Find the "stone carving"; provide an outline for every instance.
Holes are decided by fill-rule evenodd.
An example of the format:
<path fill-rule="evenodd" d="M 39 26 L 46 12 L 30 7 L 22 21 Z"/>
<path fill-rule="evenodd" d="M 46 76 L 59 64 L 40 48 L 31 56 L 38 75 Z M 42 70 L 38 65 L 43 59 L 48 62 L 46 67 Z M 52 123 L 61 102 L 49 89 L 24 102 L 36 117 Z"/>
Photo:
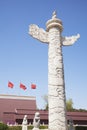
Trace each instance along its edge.
<path fill-rule="evenodd" d="M 38 40 L 40 40 L 42 42 L 49 43 L 49 41 L 48 38 L 49 40 L 48 34 L 44 29 L 40 28 L 36 25 L 35 24 L 31 24 L 30 27 L 29 34 L 31 35 Z M 65 46 L 71 45 L 75 43 L 75 41 L 77 41 L 79 37 L 80 39 L 80 34 L 75 35 L 77 36 L 66 37 L 62 37 L 62 45 Z M 53 16 L 52 18 L 56 18 L 56 11 L 55 13 L 54 11 Z"/>
<path fill-rule="evenodd" d="M 35 38 L 41 41 L 42 42 L 48 43 L 48 39 L 47 41 L 48 37 L 47 39 L 48 36 L 48 33 L 43 29 L 38 27 L 37 25 L 33 24 L 30 25 L 29 34 L 31 35 Z"/>
<path fill-rule="evenodd" d="M 27 127 L 28 122 L 27 121 L 27 115 L 25 115 L 23 119 L 22 126 L 22 130 L 28 130 Z"/>
<path fill-rule="evenodd" d="M 57 16 L 56 13 L 57 15 L 56 11 L 54 11 L 52 17 L 52 19 L 57 18 Z"/>
<path fill-rule="evenodd" d="M 69 119 L 69 130 L 74 130 L 74 126 L 73 121 L 72 119 Z"/>
<path fill-rule="evenodd" d="M 40 113 L 38 112 L 36 112 L 34 117 L 33 124 L 34 127 L 33 130 L 39 130 L 40 122 Z"/>
<path fill-rule="evenodd" d="M 75 35 L 77 36 L 66 37 L 62 37 L 62 45 L 66 46 L 71 45 L 74 43 L 76 43 L 74 42 L 78 40 L 79 37 L 80 39 L 80 34 Z"/>
<path fill-rule="evenodd" d="M 80 36 L 78 33 L 76 36 L 67 37 L 63 37 L 62 38 L 61 33 L 63 29 L 62 21 L 56 17 L 56 12 L 54 12 L 52 18 L 53 19 L 48 20 L 46 24 L 46 31 L 42 29 L 41 29 L 36 25 L 31 25 L 29 30 L 29 34 L 35 38 L 42 42 L 44 42 L 48 43 L 48 93 L 49 111 L 49 130 L 67 130 L 67 126 L 66 111 L 66 101 L 65 90 L 64 73 L 63 59 L 62 50 L 62 46 L 66 46 L 74 44 Z"/>

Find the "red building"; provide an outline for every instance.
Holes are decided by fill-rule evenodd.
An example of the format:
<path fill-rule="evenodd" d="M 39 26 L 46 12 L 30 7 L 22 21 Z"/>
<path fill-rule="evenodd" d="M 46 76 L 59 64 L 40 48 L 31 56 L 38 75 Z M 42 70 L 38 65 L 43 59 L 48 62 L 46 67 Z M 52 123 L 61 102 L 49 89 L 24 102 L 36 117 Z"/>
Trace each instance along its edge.
<path fill-rule="evenodd" d="M 19 121 L 20 120 L 18 119 L 23 120 L 23 118 L 26 113 L 28 109 L 33 110 L 33 109 L 36 110 L 36 99 L 35 97 L 27 96 L 23 96 L 9 95 L 0 95 L 0 121 L 5 122 L 3 123 L 7 123 L 8 122 L 13 124 L 14 123 Z M 21 113 L 21 110 L 23 110 L 24 113 Z M 25 109 L 26 111 L 25 113 L 24 111 Z M 29 114 L 28 112 L 27 114 Z M 32 117 L 31 119 L 33 119 Z"/>
<path fill-rule="evenodd" d="M 21 124 L 23 120 L 24 115 L 27 115 L 28 117 L 28 123 L 32 123 L 33 121 L 34 116 L 35 112 L 39 111 L 38 112 L 40 113 L 40 120 L 41 124 L 48 124 L 48 111 L 44 110 L 37 110 L 36 105 L 36 98 L 32 96 L 24 96 L 8 95 L 0 95 L 0 121 L 1 121 L 7 124 L 9 122 L 11 124 L 15 124 L 15 122 L 19 124 Z M 67 121 L 69 122 L 70 119 L 72 119 L 74 123 L 74 124 L 83 125 L 87 125 L 87 112 L 67 112 Z"/>

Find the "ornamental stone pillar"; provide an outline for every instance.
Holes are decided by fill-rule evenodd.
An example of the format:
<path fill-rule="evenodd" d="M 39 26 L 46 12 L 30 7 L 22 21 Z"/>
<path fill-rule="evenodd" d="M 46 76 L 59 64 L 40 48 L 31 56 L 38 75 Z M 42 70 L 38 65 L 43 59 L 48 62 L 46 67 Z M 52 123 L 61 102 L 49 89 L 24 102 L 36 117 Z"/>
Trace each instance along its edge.
<path fill-rule="evenodd" d="M 62 48 L 64 46 L 72 45 L 80 36 L 78 33 L 76 36 L 67 37 L 63 37 L 61 34 L 63 30 L 62 20 L 61 22 L 61 20 L 57 18 L 56 13 L 57 12 L 53 12 L 52 18 L 51 19 L 47 21 L 46 26 L 46 32 L 44 29 L 40 28 L 36 25 L 34 24 L 30 25 L 29 32 L 30 35 L 35 38 L 43 42 L 48 44 L 48 95 L 49 111 L 49 115 L 48 119 L 49 123 L 49 130 L 67 130 L 67 126 L 66 111 L 66 103 L 65 90 L 64 73 L 63 61 Z"/>
<path fill-rule="evenodd" d="M 55 11 L 52 18 L 52 19 L 47 21 L 46 25 L 48 34 L 49 43 L 48 50 L 48 88 L 49 110 L 49 130 L 66 130 L 67 123 L 66 116 L 66 110 L 65 91 L 64 74 L 63 62 L 62 49 L 62 40 L 61 33 L 63 29 L 62 22 L 60 19 L 56 18 L 56 16 Z"/>

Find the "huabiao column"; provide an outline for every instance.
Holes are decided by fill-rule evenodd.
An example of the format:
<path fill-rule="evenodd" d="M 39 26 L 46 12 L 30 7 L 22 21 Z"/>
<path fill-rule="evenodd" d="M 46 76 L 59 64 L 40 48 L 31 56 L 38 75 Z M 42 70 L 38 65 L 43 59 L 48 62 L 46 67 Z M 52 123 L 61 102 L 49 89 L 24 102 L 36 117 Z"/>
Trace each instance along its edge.
<path fill-rule="evenodd" d="M 29 34 L 40 41 L 48 44 L 48 94 L 49 112 L 49 118 L 48 116 L 49 122 L 49 130 L 67 130 L 67 126 L 66 111 L 66 103 L 65 90 L 64 73 L 63 61 L 62 48 L 64 46 L 72 45 L 80 36 L 78 33 L 76 36 L 67 37 L 63 37 L 61 34 L 63 30 L 62 20 L 61 22 L 61 20 L 57 18 L 56 13 L 57 12 L 53 12 L 52 18 L 51 19 L 47 21 L 46 26 L 46 32 L 44 29 L 40 28 L 36 25 L 34 24 L 30 25 L 29 32 Z"/>
<path fill-rule="evenodd" d="M 66 130 L 67 123 L 66 120 L 66 112 L 65 95 L 65 91 L 64 74 L 63 62 L 62 49 L 62 44 L 61 33 L 63 29 L 61 20 L 57 18 L 56 19 L 56 15 L 54 12 L 52 19 L 47 21 L 46 28 L 47 26 L 47 32 L 49 32 L 48 37 L 49 41 L 48 54 L 48 88 L 49 106 L 49 130 Z"/>

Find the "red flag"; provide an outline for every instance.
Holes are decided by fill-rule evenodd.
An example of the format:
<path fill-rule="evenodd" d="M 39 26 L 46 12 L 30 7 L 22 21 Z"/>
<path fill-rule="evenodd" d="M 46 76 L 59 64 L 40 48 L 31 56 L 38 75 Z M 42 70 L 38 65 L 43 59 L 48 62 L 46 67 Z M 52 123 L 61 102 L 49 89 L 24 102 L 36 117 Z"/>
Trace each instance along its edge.
<path fill-rule="evenodd" d="M 14 84 L 13 83 L 9 81 L 8 83 L 8 87 L 13 88 Z"/>
<path fill-rule="evenodd" d="M 31 89 L 36 89 L 36 84 L 31 84 Z"/>
<path fill-rule="evenodd" d="M 25 85 L 21 83 L 20 82 L 20 87 L 21 89 L 26 90 L 27 89 Z"/>

